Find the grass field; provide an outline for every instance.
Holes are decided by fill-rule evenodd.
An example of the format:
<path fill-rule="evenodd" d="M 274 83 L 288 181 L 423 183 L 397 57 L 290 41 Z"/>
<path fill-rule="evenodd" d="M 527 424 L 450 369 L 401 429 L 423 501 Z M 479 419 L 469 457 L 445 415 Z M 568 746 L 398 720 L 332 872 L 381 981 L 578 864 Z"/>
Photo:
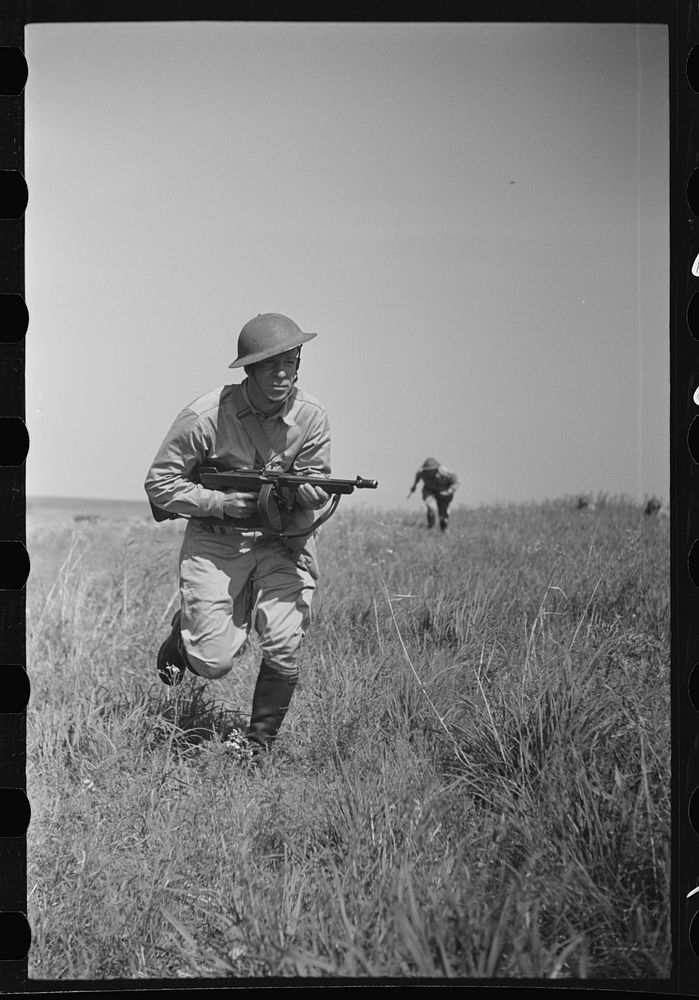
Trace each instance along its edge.
<path fill-rule="evenodd" d="M 159 684 L 153 662 L 177 601 L 177 559 L 182 524 L 155 525 L 143 519 L 43 517 L 39 507 L 29 515 L 28 666 L 32 689 L 27 721 L 27 781 L 33 816 L 28 833 L 29 917 L 33 933 L 28 974 L 36 980 L 211 977 L 409 977 L 664 978 L 670 972 L 670 590 L 668 525 L 621 498 L 599 498 L 596 509 L 579 511 L 569 499 L 534 505 L 457 509 L 445 536 L 422 528 L 422 511 L 357 514 L 350 498 L 322 531 L 319 548 L 323 574 L 312 627 L 301 652 L 301 680 L 269 766 L 254 775 L 238 757 L 234 733 L 246 723 L 259 655 L 253 641 L 228 679 L 208 684 L 192 678 L 173 691 Z"/>

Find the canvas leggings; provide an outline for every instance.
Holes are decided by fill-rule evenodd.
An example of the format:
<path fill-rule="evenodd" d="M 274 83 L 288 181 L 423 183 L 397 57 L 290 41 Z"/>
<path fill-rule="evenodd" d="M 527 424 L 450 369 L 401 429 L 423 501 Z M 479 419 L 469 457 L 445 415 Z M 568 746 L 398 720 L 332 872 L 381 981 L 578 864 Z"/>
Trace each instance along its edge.
<path fill-rule="evenodd" d="M 256 631 L 265 663 L 279 674 L 289 679 L 298 677 L 297 652 L 311 622 L 311 603 L 316 584 L 315 539 L 308 540 L 302 553 L 293 556 L 278 539 L 253 532 L 213 533 L 192 518 L 186 529 L 180 554 L 181 636 L 191 665 L 200 676 L 209 679 L 219 679 L 231 671 L 235 657 L 253 627 Z"/>
<path fill-rule="evenodd" d="M 442 496 L 440 493 L 424 488 L 422 495 L 424 501 L 427 507 L 427 516 L 428 524 L 433 525 L 437 516 L 441 524 L 446 524 L 449 517 L 448 508 L 452 500 L 452 496 Z"/>

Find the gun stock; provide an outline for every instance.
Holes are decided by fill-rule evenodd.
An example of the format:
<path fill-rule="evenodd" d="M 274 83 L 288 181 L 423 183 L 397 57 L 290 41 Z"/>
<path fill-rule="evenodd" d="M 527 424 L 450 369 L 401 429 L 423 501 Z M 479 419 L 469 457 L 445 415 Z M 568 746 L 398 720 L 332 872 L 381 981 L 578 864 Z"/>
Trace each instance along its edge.
<path fill-rule="evenodd" d="M 154 505 L 152 501 L 149 500 L 150 509 L 154 520 L 157 522 L 162 522 L 168 520 L 173 520 L 179 518 L 181 515 L 169 512 Z"/>

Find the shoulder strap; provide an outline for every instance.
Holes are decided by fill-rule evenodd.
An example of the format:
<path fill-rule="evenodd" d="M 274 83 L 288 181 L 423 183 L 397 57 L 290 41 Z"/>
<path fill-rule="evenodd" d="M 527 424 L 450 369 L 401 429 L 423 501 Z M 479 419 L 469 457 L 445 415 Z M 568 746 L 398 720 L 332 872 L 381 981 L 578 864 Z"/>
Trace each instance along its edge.
<path fill-rule="evenodd" d="M 233 385 L 234 402 L 236 409 L 236 416 L 241 422 L 255 448 L 255 459 L 254 463 L 256 468 L 265 468 L 271 465 L 276 455 L 268 438 L 245 398 L 240 384 Z"/>

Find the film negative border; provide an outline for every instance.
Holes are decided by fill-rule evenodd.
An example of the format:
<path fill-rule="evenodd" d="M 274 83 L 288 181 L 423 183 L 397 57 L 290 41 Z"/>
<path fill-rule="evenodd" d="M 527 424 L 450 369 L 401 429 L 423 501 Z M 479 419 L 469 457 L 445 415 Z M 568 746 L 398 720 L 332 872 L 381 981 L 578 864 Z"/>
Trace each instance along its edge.
<path fill-rule="evenodd" d="M 665 5 L 637 0 L 617 20 L 649 20 L 670 25 L 671 190 L 671 443 L 673 702 L 673 801 L 679 806 L 674 815 L 673 876 L 674 987 L 678 993 L 697 994 L 699 981 L 699 861 L 699 831 L 692 826 L 699 797 L 692 797 L 699 780 L 699 464 L 692 455 L 695 435 L 699 446 L 699 424 L 689 433 L 699 408 L 699 326 L 699 220 L 690 206 L 688 185 L 693 170 L 699 167 L 699 94 L 688 85 L 687 64 L 699 41 L 699 0 L 669 0 Z M 0 438 L 0 538 L 12 587 L 0 579 L 0 665 L 3 681 L 0 723 L 0 813 L 14 818 L 0 832 L 0 992 L 19 992 L 26 986 L 28 953 L 31 939 L 26 903 L 26 831 L 30 818 L 25 775 L 25 712 L 30 689 L 25 664 L 25 616 L 24 581 L 30 567 L 26 551 L 24 466 L 19 460 L 30 444 L 25 430 L 13 430 L 24 422 L 24 339 L 30 333 L 24 281 L 24 210 L 18 215 L 0 218 L 0 412 L 7 435 Z M 24 85 L 12 94 L 5 79 L 21 79 L 27 2 L 5 0 L 0 19 L 0 110 L 0 179 L 8 186 L 0 191 L 0 205 L 29 197 L 24 180 Z M 31 20 L 69 21 L 109 19 L 118 20 L 158 20 L 211 18 L 215 4 L 202 3 L 196 14 L 191 4 L 124 4 L 116 11 L 109 1 L 97 17 L 92 4 L 36 2 Z M 591 2 L 581 16 L 573 3 L 561 18 L 546 2 L 539 2 L 535 19 L 566 20 L 614 20 L 618 4 L 611 0 L 603 18 L 595 14 L 603 8 Z M 235 5 L 241 19 L 262 19 L 258 3 Z M 502 5 L 495 1 L 481 19 L 502 20 Z M 428 20 L 444 20 L 444 10 L 430 9 Z M 284 5 L 266 13 L 285 20 Z M 477 2 L 462 12 L 465 19 L 476 14 Z M 381 4 L 372 7 L 371 16 L 381 20 Z M 12 461 L 2 464 L 7 439 Z M 691 200 L 699 208 L 699 179 Z M 356 8 L 345 19 L 362 18 L 363 12 Z M 326 19 L 328 9 L 316 11 L 316 20 Z M 339 18 L 341 4 L 331 4 L 332 13 Z M 690 553 L 696 543 L 697 571 Z M 395 19 L 408 19 L 405 6 Z"/>
<path fill-rule="evenodd" d="M 699 991 L 699 831 L 699 641 L 699 5 L 694 0 L 688 5 L 685 26 L 678 26 L 675 86 L 669 93 L 676 101 L 677 120 L 671 123 L 671 365 L 671 416 L 672 652 L 674 669 L 673 706 L 673 845 L 673 932 L 679 992 L 695 994 Z"/>
<path fill-rule="evenodd" d="M 24 216 L 29 196 L 24 174 L 24 90 L 28 74 L 23 48 L 24 4 L 5 4 L 0 34 L 0 552 L 0 668 L 3 686 L 0 695 L 0 990 L 11 993 L 26 989 L 31 932 L 27 912 L 26 859 L 30 806 L 26 792 L 26 708 L 30 694 L 25 658 L 25 590 L 29 569 L 25 530 L 25 463 L 29 446 L 25 417 L 24 377 L 25 343 L 29 317 L 25 301 L 24 257 Z"/>

